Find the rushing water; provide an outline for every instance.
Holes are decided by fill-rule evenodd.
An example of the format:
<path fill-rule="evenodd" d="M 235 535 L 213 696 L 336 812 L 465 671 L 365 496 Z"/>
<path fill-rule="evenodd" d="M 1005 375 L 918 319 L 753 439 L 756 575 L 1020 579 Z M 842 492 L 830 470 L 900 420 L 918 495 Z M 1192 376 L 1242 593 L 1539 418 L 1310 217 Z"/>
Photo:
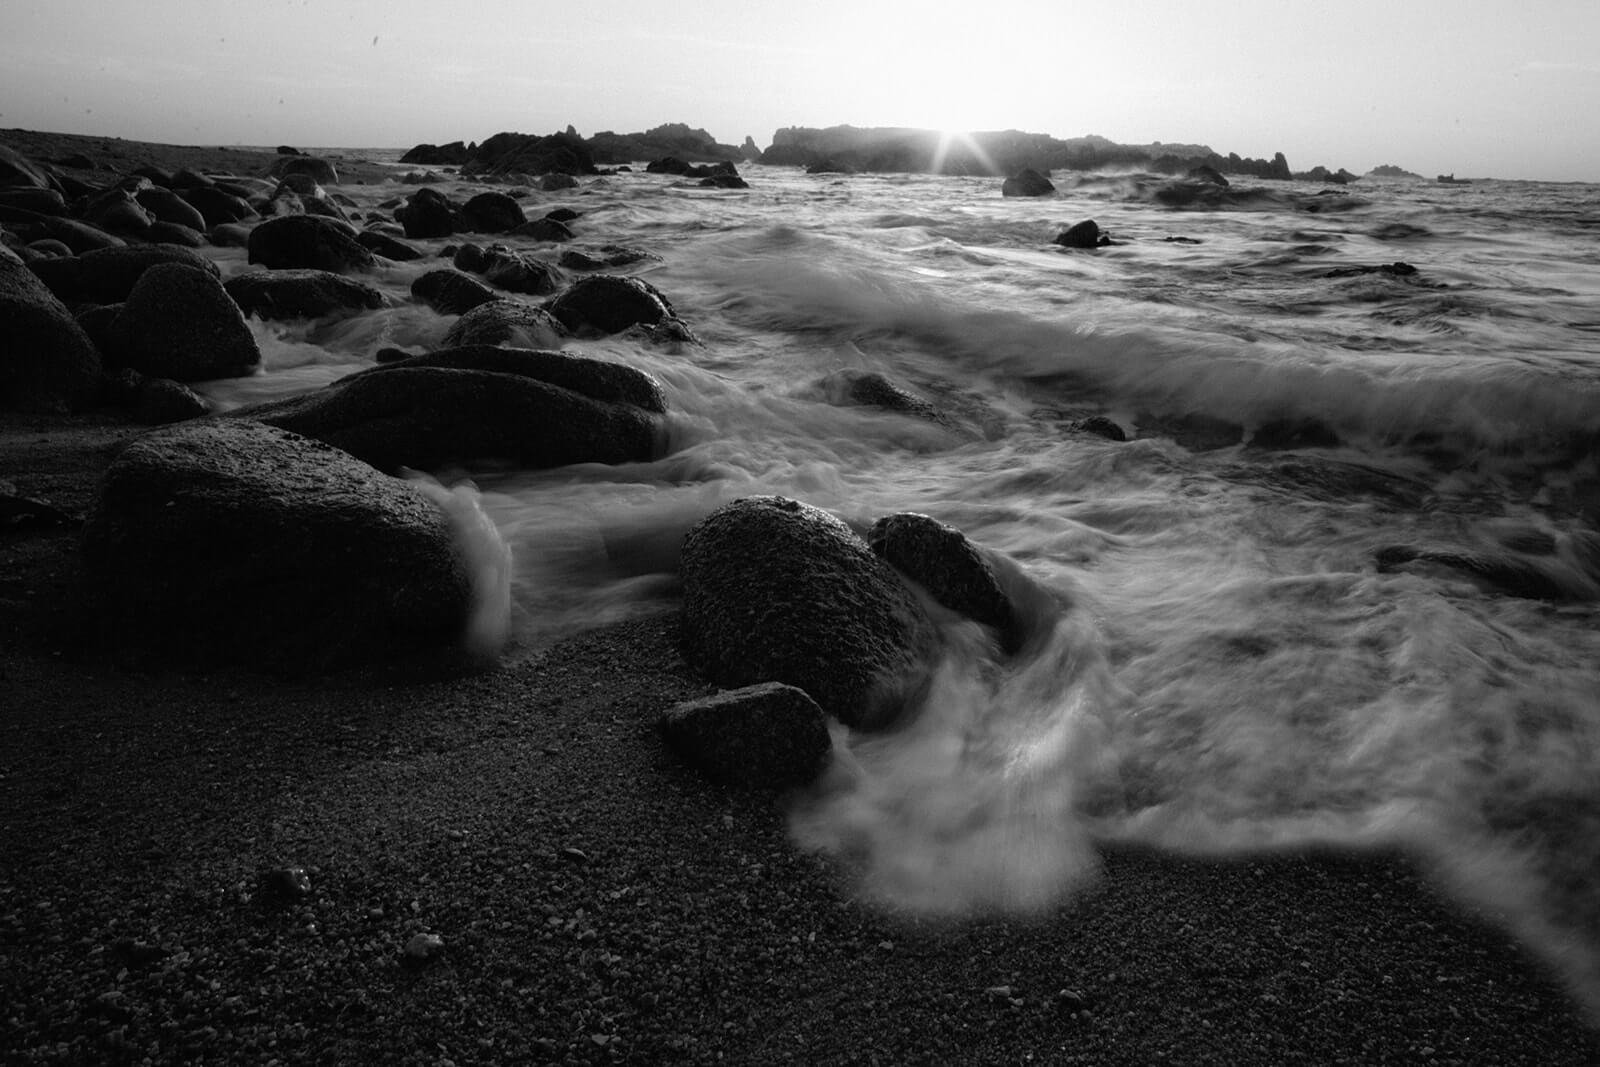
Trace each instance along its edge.
<path fill-rule="evenodd" d="M 1563 969 L 1588 1007 L 1600 1010 L 1600 500 L 1600 190 L 1590 185 L 1363 183 L 1343 191 L 1265 182 L 1204 209 L 1162 207 L 1147 176 L 1061 178 L 1055 199 L 1002 199 L 996 179 L 818 175 L 753 166 L 748 191 L 707 191 L 686 180 L 638 173 L 587 180 L 582 190 L 527 196 L 528 215 L 571 205 L 579 244 L 626 243 L 661 257 L 638 269 L 675 303 L 701 343 L 660 347 L 625 338 L 571 343 L 570 350 L 639 366 L 662 380 L 670 403 L 669 453 L 654 463 L 535 472 L 473 471 L 483 508 L 512 553 L 486 563 L 485 581 L 509 591 L 514 650 L 675 602 L 677 549 L 685 529 L 723 501 L 776 492 L 833 510 L 858 528 L 897 510 L 931 514 L 1012 559 L 1040 617 L 1025 655 L 997 672 L 972 624 L 946 623 L 949 655 L 915 724 L 889 738 L 845 738 L 826 784 L 795 813 L 796 836 L 858 863 L 865 891 L 897 905 L 937 911 L 1047 907 L 1094 875 L 1096 842 L 1131 841 L 1194 852 L 1399 843 Z M 438 262 L 388 266 L 373 277 L 397 306 L 339 322 L 258 325 L 267 373 L 208 388 L 225 405 L 316 387 L 370 361 L 378 346 L 436 347 L 452 321 L 408 300 L 410 281 Z M 941 422 L 829 403 L 832 372 L 878 370 L 941 407 Z M 1122 243 L 1088 253 L 1051 246 L 1057 231 L 1091 216 Z M 1098 412 L 1128 431 L 1127 443 L 1076 431 L 1074 421 Z M 346 186 L 363 211 L 407 188 Z M 1399 261 L 1418 270 L 1330 277 L 1330 271 Z M 1243 442 L 1217 437 L 1197 415 L 1244 427 Z M 472 526 L 469 491 L 448 495 L 459 525 Z M 249 270 L 238 250 L 222 254 L 225 275 Z M 1317 432 L 1286 443 L 1284 419 Z"/>

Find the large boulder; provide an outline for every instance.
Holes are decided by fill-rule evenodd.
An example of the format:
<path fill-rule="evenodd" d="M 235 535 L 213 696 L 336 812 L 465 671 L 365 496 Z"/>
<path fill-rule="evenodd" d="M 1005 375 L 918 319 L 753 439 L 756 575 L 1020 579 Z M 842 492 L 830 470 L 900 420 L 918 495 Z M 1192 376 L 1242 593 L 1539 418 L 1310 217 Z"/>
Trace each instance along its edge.
<path fill-rule="evenodd" d="M 150 267 L 138 280 L 107 332 L 107 360 L 149 376 L 188 382 L 249 375 L 260 365 L 260 350 L 239 309 L 213 274 L 183 263 L 163 263 Z"/>
<path fill-rule="evenodd" d="M 596 398 L 536 377 L 533 363 L 516 369 L 480 370 L 399 360 L 352 375 L 314 393 L 233 413 L 321 439 L 383 470 L 436 469 L 445 465 L 481 461 L 512 462 L 527 468 L 547 468 L 579 463 L 613 464 L 648 461 L 660 453 L 661 437 L 658 416 L 637 406 Z"/>
<path fill-rule="evenodd" d="M 906 577 L 919 585 L 941 604 L 995 630 L 1008 652 L 1020 647 L 1020 633 L 1010 600 L 1005 594 L 989 556 L 960 531 L 928 516 L 914 513 L 901 513 L 880 518 L 868 531 L 867 542 L 872 551 Z"/>
<path fill-rule="evenodd" d="M 406 368 L 439 367 L 522 375 L 570 390 L 596 400 L 625 404 L 658 414 L 666 412 L 665 396 L 660 383 L 651 375 L 624 364 L 574 355 L 566 352 L 475 344 L 447 348 L 388 362 L 382 366 L 362 371 L 351 377 L 384 373 Z"/>
<path fill-rule="evenodd" d="M 419 276 L 411 285 L 412 296 L 441 314 L 461 315 L 489 302 L 503 299 L 491 287 L 462 271 L 450 268 L 439 268 Z"/>
<path fill-rule="evenodd" d="M 890 725 L 925 678 L 937 644 L 932 623 L 906 585 L 840 520 L 819 509 L 781 497 L 751 497 L 718 508 L 687 533 L 679 562 L 683 581 L 682 640 L 688 660 L 718 685 L 737 687 L 775 680 L 804 689 L 828 713 L 851 727 L 871 729 Z"/>
<path fill-rule="evenodd" d="M 248 247 L 248 262 L 272 269 L 315 269 L 344 274 L 370 270 L 376 266 L 374 255 L 354 238 L 349 227 L 334 220 L 319 216 L 297 215 L 269 219 L 258 224 L 251 232 Z"/>
<path fill-rule="evenodd" d="M 471 197 L 460 209 L 461 218 L 470 231 L 485 233 L 502 233 L 515 229 L 527 221 L 520 204 L 508 194 L 489 190 Z"/>
<path fill-rule="evenodd" d="M 534 348 L 538 349 L 560 347 L 569 335 L 564 326 L 545 309 L 509 299 L 496 299 L 479 305 L 464 313 L 450 329 L 442 341 L 446 347 L 483 344 Z"/>
<path fill-rule="evenodd" d="M 713 780 L 738 787 L 779 789 L 805 785 L 814 780 L 825 767 L 832 746 L 824 713 L 803 690 L 779 683 L 765 683 L 675 705 L 662 715 L 661 728 L 668 745 Z"/>
<path fill-rule="evenodd" d="M 651 284 L 638 278 L 608 275 L 592 275 L 578 280 L 549 304 L 549 310 L 567 329 L 575 332 L 586 329 L 605 334 L 617 333 L 635 324 L 654 325 L 667 318 L 675 318 L 671 305 L 663 294 Z"/>
<path fill-rule="evenodd" d="M 510 292 L 531 295 L 546 295 L 555 291 L 561 283 L 562 275 L 557 268 L 535 257 L 497 245 L 485 250 L 481 273 L 486 281 L 497 288 Z"/>
<path fill-rule="evenodd" d="M 95 249 L 74 258 L 35 264 L 33 268 L 51 290 L 64 300 L 103 304 L 117 303 L 126 299 L 145 272 L 156 265 L 174 263 L 189 266 L 218 277 L 221 273 L 213 261 L 191 249 L 172 245 L 156 244 Z"/>
<path fill-rule="evenodd" d="M 61 302 L 11 249 L 0 245 L 0 407 L 33 411 L 64 412 L 84 405 L 93 397 L 101 372 L 101 360 L 94 344 Z"/>
<path fill-rule="evenodd" d="M 1002 195 L 1006 197 L 1037 197 L 1054 195 L 1056 188 L 1047 176 L 1031 168 L 1025 168 L 1002 183 Z"/>
<path fill-rule="evenodd" d="M 248 272 L 229 279 L 223 287 L 245 314 L 254 314 L 263 319 L 317 318 L 337 313 L 361 311 L 385 306 L 386 298 L 378 289 L 359 281 L 325 270 L 270 270 Z"/>
<path fill-rule="evenodd" d="M 144 435 L 123 451 L 106 472 L 83 534 L 83 553 L 108 633 L 178 661 L 223 661 L 299 670 L 396 655 L 457 641 L 470 611 L 471 579 L 442 510 L 409 484 L 386 476 L 335 448 L 249 420 L 202 420 Z"/>
<path fill-rule="evenodd" d="M 441 193 L 434 189 L 425 187 L 417 190 L 406 203 L 395 210 L 395 218 L 401 223 L 408 238 L 418 239 L 445 237 L 461 229 L 458 209 Z"/>

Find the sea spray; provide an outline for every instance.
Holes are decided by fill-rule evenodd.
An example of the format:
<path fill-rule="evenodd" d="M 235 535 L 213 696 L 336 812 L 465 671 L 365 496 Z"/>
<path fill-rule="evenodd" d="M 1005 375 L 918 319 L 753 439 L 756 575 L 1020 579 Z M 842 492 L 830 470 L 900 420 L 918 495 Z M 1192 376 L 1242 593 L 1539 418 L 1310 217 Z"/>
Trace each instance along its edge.
<path fill-rule="evenodd" d="M 474 483 L 462 480 L 449 488 L 427 474 L 406 470 L 402 475 L 421 492 L 441 508 L 446 516 L 471 578 L 471 610 L 461 638 L 463 648 L 474 657 L 487 660 L 497 657 L 505 645 L 510 630 L 512 551 L 481 506 L 481 497 Z"/>

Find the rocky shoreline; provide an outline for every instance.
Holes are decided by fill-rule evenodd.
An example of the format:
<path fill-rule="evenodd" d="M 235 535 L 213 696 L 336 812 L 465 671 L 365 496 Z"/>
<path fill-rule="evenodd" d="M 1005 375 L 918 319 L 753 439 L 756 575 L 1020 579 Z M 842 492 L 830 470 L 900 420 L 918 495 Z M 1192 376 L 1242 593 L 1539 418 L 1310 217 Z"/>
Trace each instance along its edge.
<path fill-rule="evenodd" d="M 716 690 L 684 657 L 677 615 L 664 615 L 580 635 L 543 654 L 486 669 L 449 660 L 357 662 L 311 678 L 265 673 L 236 664 L 155 664 L 94 628 L 79 528 L 101 497 L 104 474 L 145 430 L 124 407 L 92 406 L 73 413 L 0 412 L 0 476 L 16 484 L 15 499 L 47 502 L 60 516 L 11 524 L 0 536 L 0 784 L 7 801 L 0 819 L 3 1058 L 20 1062 L 717 1062 L 889 1063 L 1594 1062 L 1600 1047 L 1555 982 L 1489 922 L 1441 901 L 1403 855 L 1292 854 L 1210 863 L 1112 849 L 1091 889 L 1045 918 L 935 923 L 887 913 L 853 899 L 847 872 L 793 845 L 782 792 L 715 785 L 670 752 L 659 731 L 663 711 Z M 498 356 L 459 346 L 443 368 L 395 360 L 358 379 L 415 397 Z M 272 168 L 271 155 L 247 164 L 117 141 L 120 159 L 171 170 Z M 325 432 L 350 432 L 348 384 L 331 411 L 278 413 Z M 647 314 L 620 327 L 660 332 L 671 304 L 635 291 Z M 0 141 L 36 158 L 70 156 L 70 140 L 20 142 L 7 132 Z M 585 388 L 630 391 L 631 419 L 649 419 L 649 391 L 608 381 Z M 367 434 L 372 461 L 384 469 L 413 461 Z M 550 330 L 603 328 L 576 311 Z"/>

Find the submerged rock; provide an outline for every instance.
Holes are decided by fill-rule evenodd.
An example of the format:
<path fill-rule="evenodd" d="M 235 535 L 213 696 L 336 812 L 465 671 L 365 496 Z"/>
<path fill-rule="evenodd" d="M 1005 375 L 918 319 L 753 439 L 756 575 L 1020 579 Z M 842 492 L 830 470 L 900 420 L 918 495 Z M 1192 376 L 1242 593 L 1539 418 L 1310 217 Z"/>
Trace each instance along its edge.
<path fill-rule="evenodd" d="M 942 421 L 939 411 L 932 403 L 905 390 L 882 373 L 847 369 L 831 373 L 822 380 L 822 386 L 829 403 L 839 407 L 853 404 L 875 407 L 931 421 Z"/>
<path fill-rule="evenodd" d="M 832 746 L 823 711 L 802 689 L 774 682 L 729 691 L 671 707 L 660 719 L 665 740 L 674 751 L 717 782 L 748 788 L 781 789 L 809 784 L 824 770 Z"/>
<path fill-rule="evenodd" d="M 455 643 L 469 612 L 471 581 L 442 511 L 409 484 L 381 474 L 338 449 L 251 420 L 206 420 L 148 434 L 134 441 L 108 468 L 84 530 L 83 554 L 108 637 L 183 664 L 222 661 L 300 670 L 402 654 L 423 646 Z"/>
<path fill-rule="evenodd" d="M 923 683 L 936 644 L 932 623 L 907 587 L 843 522 L 819 509 L 781 497 L 751 497 L 720 507 L 690 530 L 684 541 L 680 563 L 685 593 L 681 621 L 684 650 L 691 663 L 718 684 L 737 687 L 776 680 L 803 689 L 828 713 L 847 725 L 869 729 L 887 726 L 901 714 L 910 693 Z"/>

